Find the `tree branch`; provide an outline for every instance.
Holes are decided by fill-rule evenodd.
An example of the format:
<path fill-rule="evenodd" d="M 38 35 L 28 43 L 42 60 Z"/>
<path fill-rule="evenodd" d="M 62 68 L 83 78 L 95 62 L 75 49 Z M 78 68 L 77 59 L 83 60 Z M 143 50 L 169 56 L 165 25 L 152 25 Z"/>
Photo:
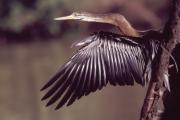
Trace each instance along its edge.
<path fill-rule="evenodd" d="M 163 44 L 162 49 L 159 51 L 155 61 L 155 66 L 153 69 L 152 77 L 150 82 L 149 85 L 148 89 L 144 102 L 141 112 L 140 120 L 146 120 L 157 119 L 159 116 L 159 108 L 158 103 L 164 92 L 163 89 L 163 82 L 168 80 L 168 68 L 169 64 L 170 56 L 177 43 L 180 38 L 180 0 L 172 0 L 172 5 L 170 13 L 169 18 L 164 28 L 164 30 L 162 34 L 162 37 L 160 37 Z"/>

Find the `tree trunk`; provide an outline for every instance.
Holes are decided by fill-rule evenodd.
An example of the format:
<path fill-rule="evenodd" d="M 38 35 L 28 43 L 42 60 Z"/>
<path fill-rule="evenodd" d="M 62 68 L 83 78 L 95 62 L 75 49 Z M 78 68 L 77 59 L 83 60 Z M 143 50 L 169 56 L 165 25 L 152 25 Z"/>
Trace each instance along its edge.
<path fill-rule="evenodd" d="M 162 43 L 161 51 L 159 51 L 159 57 L 158 54 L 155 62 L 157 63 L 154 69 L 153 70 L 152 78 L 149 85 L 148 91 L 146 95 L 142 109 L 141 114 L 140 120 L 152 120 L 161 118 L 161 113 L 165 110 L 160 110 L 159 107 L 160 99 L 162 96 L 164 94 L 164 102 L 165 102 L 166 106 L 168 106 L 168 103 L 166 104 L 166 97 L 164 93 L 165 93 L 168 90 L 163 90 L 163 83 L 168 80 L 169 74 L 168 68 L 169 66 L 170 57 L 173 50 L 179 41 L 177 40 L 180 40 L 180 1 L 178 0 L 172 0 L 172 4 L 170 13 L 169 18 L 169 19 L 166 24 L 163 32 L 161 36 L 159 37 Z"/>

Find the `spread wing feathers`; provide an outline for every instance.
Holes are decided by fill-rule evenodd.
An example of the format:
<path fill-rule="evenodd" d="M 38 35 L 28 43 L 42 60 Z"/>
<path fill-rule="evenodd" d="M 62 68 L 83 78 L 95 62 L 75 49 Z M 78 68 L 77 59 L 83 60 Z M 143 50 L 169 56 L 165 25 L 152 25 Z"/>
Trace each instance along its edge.
<path fill-rule="evenodd" d="M 55 76 L 53 76 L 50 80 L 41 90 L 49 88 L 47 92 L 42 99 L 43 100 L 49 98 L 47 105 L 48 106 L 59 100 L 60 100 L 56 108 L 57 109 L 61 107 L 66 103 L 70 105 L 77 99 L 81 98 L 83 95 L 87 95 L 91 92 L 102 89 L 102 87 L 107 85 L 108 82 L 112 85 L 133 85 L 135 80 L 138 84 L 145 85 L 144 75 L 145 71 L 145 67 L 148 61 L 147 51 L 143 43 L 139 43 L 132 40 L 131 38 L 111 33 L 100 32 L 92 35 L 88 38 L 76 44 L 76 46 L 82 46 L 72 58 L 63 66 L 60 69 Z"/>

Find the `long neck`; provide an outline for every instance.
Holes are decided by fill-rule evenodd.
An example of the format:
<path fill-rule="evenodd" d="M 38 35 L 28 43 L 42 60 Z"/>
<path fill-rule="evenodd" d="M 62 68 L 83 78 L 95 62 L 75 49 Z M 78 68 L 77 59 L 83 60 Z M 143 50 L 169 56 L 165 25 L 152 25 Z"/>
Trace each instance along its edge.
<path fill-rule="evenodd" d="M 90 17 L 93 17 L 94 18 L 94 22 L 106 23 L 111 24 L 117 26 L 121 33 L 125 35 L 136 37 L 138 37 L 141 35 L 137 32 L 138 31 L 134 29 L 124 16 L 123 16 L 119 14 L 106 14 L 100 15 L 90 14 L 89 18 Z"/>

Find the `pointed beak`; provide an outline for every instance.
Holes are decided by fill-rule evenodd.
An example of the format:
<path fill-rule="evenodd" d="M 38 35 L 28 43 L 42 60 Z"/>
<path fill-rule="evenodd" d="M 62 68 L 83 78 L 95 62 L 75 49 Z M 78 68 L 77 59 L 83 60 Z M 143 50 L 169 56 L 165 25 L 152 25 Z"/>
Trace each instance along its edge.
<path fill-rule="evenodd" d="M 61 17 L 55 18 L 53 19 L 55 20 L 72 20 L 76 19 L 74 16 L 70 15 L 68 16 Z"/>

